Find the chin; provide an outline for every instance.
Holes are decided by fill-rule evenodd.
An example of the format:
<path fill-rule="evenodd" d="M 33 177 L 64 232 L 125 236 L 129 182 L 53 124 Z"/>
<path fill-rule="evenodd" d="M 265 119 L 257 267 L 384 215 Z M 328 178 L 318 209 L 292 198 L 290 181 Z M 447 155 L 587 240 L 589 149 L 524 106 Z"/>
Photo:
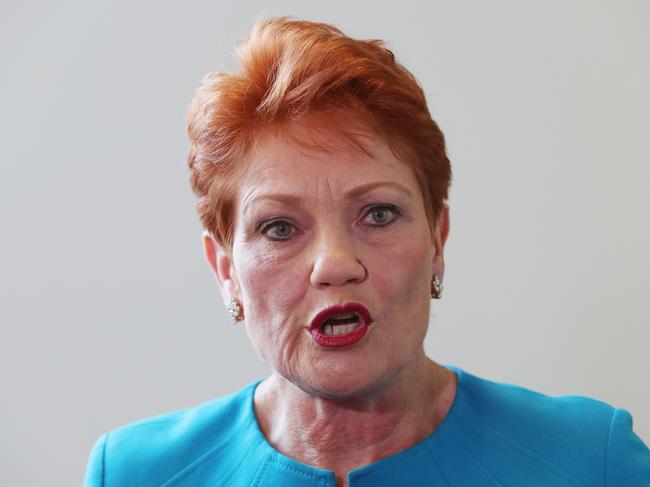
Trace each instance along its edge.
<path fill-rule="evenodd" d="M 353 400 L 366 398 L 371 396 L 383 387 L 386 382 L 386 375 L 382 373 L 372 373 L 368 368 L 363 366 L 350 369 L 344 366 L 339 367 L 334 367 L 324 372 L 304 378 L 297 385 L 306 393 L 327 399 L 337 401 Z"/>

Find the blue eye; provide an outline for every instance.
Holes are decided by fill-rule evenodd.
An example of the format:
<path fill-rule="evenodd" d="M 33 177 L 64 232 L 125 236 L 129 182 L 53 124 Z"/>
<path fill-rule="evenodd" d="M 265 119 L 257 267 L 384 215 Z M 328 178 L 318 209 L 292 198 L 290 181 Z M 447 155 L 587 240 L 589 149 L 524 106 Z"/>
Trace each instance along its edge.
<path fill-rule="evenodd" d="M 400 214 L 398 208 L 393 205 L 375 205 L 370 208 L 364 216 L 364 220 L 371 219 L 367 222 L 370 227 L 380 227 L 388 225 L 394 221 Z"/>
<path fill-rule="evenodd" d="M 274 221 L 268 222 L 262 225 L 261 230 L 262 235 L 266 236 L 271 240 L 275 240 L 279 241 L 284 240 L 288 240 L 293 234 L 296 228 L 292 224 L 284 220 L 276 220 Z"/>

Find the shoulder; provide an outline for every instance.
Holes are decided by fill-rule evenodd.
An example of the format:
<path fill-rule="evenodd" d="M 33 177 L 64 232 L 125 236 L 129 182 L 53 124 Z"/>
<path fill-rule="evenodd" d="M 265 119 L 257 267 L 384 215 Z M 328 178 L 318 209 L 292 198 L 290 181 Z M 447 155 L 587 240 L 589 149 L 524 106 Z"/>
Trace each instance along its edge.
<path fill-rule="evenodd" d="M 127 425 L 104 434 L 96 443 L 91 453 L 86 474 L 86 486 L 138 485 L 160 485 L 205 457 L 227 447 L 230 456 L 238 454 L 232 448 L 232 436 L 243 433 L 255 423 L 250 413 L 252 396 L 256 382 L 233 394 L 190 408 L 154 417 Z M 221 455 L 222 460 L 228 455 Z"/>
<path fill-rule="evenodd" d="M 565 441 L 573 438 L 581 440 L 606 440 L 610 423 L 615 408 L 602 401 L 579 395 L 552 396 L 518 385 L 494 381 L 479 377 L 461 370 L 460 379 L 463 384 L 462 393 L 466 395 L 467 401 L 476 417 L 501 429 L 506 429 L 516 426 L 523 429 L 523 433 L 538 438 L 537 433 L 553 431 L 560 431 Z M 587 437 L 584 435 L 595 435 L 601 438 Z"/>
<path fill-rule="evenodd" d="M 629 485 L 650 486 L 650 451 L 638 435 L 634 433 L 632 428 L 633 422 L 631 414 L 626 409 L 616 409 L 612 416 L 608 441 L 607 472 L 608 485 Z"/>
<path fill-rule="evenodd" d="M 577 485 L 584 481 L 587 485 L 622 485 L 633 480 L 639 480 L 634 485 L 650 485 L 650 452 L 632 429 L 632 418 L 629 412 L 596 399 L 576 395 L 552 396 L 517 385 L 487 380 L 456 368 L 461 386 L 458 393 L 464 395 L 459 413 L 487 438 L 499 443 L 499 449 L 536 466 L 576 480 Z"/>

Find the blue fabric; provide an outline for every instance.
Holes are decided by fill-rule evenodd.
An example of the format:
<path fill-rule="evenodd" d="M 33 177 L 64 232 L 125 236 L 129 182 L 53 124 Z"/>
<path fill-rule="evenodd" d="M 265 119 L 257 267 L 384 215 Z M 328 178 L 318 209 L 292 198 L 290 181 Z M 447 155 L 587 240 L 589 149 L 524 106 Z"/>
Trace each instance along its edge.
<path fill-rule="evenodd" d="M 517 386 L 485 380 L 454 366 L 446 365 L 458 375 L 458 391 L 447 417 L 430 436 L 406 450 L 351 472 L 348 476 L 350 487 L 417 486 L 502 486 L 507 487 L 564 486 L 650 487 L 650 450 L 632 430 L 632 417 L 627 411 L 590 398 L 575 396 L 551 397 Z M 232 486 L 335 487 L 334 473 L 300 463 L 276 451 L 261 433 L 253 410 L 253 396 L 257 381 L 235 394 L 189 409 L 134 423 L 103 435 L 92 450 L 85 479 L 85 487 L 142 486 Z"/>

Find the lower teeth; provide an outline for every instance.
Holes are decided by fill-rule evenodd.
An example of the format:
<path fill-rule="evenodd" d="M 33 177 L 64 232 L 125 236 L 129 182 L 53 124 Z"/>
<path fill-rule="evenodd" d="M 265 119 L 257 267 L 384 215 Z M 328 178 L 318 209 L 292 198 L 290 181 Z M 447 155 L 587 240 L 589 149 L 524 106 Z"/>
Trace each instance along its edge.
<path fill-rule="evenodd" d="M 346 334 L 351 332 L 358 328 L 359 323 L 355 323 L 343 325 L 333 325 L 328 323 L 323 326 L 323 334 L 327 336 L 334 336 Z"/>

